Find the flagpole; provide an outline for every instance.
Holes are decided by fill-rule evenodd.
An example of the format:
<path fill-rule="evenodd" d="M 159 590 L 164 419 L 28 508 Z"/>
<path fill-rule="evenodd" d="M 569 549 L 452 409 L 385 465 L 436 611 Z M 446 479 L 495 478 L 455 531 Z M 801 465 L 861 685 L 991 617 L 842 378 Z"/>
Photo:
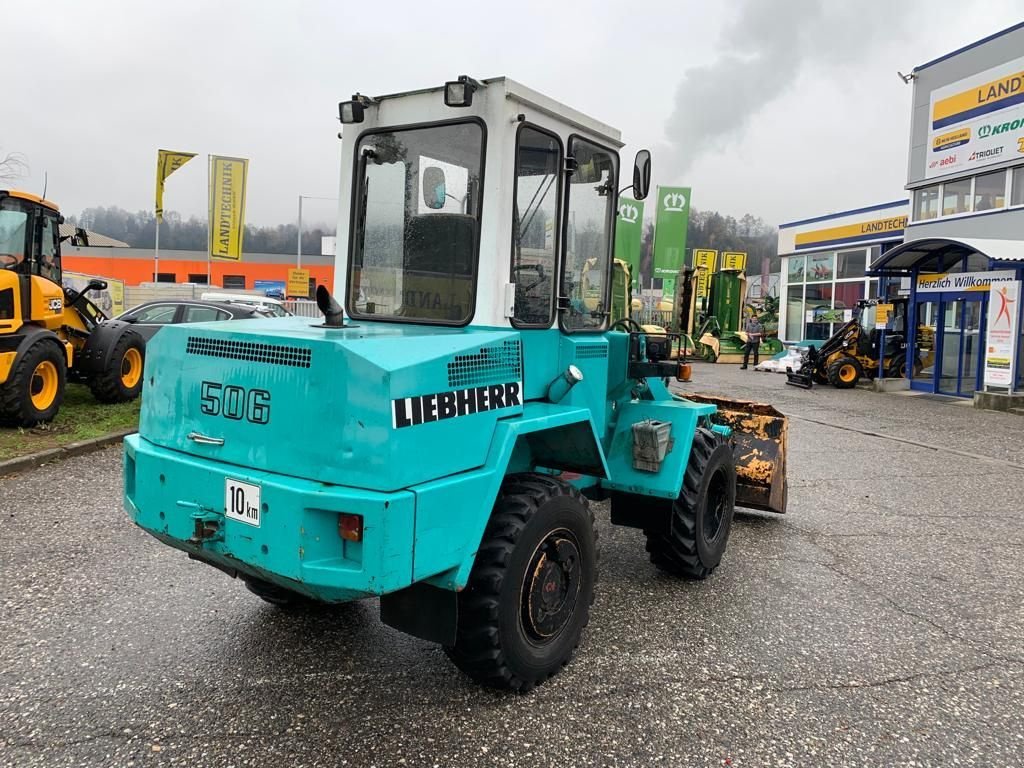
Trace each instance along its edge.
<path fill-rule="evenodd" d="M 160 223 L 160 217 L 157 215 L 156 220 L 155 247 L 154 258 L 154 274 L 153 278 L 154 282 L 158 282 L 159 258 L 159 245 Z"/>
<path fill-rule="evenodd" d="M 208 259 L 207 286 L 210 286 L 212 273 L 212 243 L 213 207 L 211 202 L 208 212 Z M 212 156 L 208 155 L 208 197 L 212 197 Z"/>

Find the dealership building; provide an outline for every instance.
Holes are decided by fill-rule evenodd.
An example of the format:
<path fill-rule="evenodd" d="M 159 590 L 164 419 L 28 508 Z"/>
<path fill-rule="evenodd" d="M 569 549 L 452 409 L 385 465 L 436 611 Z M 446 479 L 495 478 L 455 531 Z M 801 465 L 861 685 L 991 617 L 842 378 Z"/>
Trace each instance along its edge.
<path fill-rule="evenodd" d="M 964 397 L 986 389 L 993 392 L 1024 391 L 1024 321 L 1020 285 L 1024 275 L 1024 27 L 1022 23 L 915 68 L 910 76 L 913 94 L 906 200 L 794 222 L 779 228 L 779 253 L 782 258 L 780 336 L 789 343 L 827 338 L 861 297 L 906 295 L 909 329 L 908 370 L 913 369 L 912 389 Z"/>

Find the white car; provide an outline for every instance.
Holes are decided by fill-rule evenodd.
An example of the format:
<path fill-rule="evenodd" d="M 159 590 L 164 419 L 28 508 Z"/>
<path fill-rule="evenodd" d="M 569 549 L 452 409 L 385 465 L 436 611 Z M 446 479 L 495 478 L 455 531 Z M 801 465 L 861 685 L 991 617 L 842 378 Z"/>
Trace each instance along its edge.
<path fill-rule="evenodd" d="M 201 296 L 201 300 L 233 304 L 239 304 L 252 307 L 258 307 L 264 310 L 266 314 L 276 317 L 290 316 L 292 314 L 286 310 L 282 301 L 265 296 L 216 292 L 204 292 Z"/>

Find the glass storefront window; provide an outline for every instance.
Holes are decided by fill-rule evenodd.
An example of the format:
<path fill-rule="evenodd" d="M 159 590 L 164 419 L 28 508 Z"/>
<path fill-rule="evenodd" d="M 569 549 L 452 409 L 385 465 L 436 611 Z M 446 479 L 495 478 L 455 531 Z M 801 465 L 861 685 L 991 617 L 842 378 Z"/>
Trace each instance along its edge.
<path fill-rule="evenodd" d="M 829 281 L 833 279 L 834 273 L 833 263 L 834 257 L 832 253 L 827 253 L 823 254 L 813 254 L 808 257 L 807 274 L 807 282 Z"/>
<path fill-rule="evenodd" d="M 914 219 L 918 221 L 938 218 L 939 185 L 932 185 L 932 186 L 921 188 L 914 191 Z"/>
<path fill-rule="evenodd" d="M 943 186 L 943 194 L 942 215 L 948 215 L 970 212 L 971 208 L 971 184 L 972 180 L 968 179 L 946 182 Z"/>
<path fill-rule="evenodd" d="M 842 252 L 837 254 L 837 263 L 836 278 L 840 279 L 863 278 L 866 268 L 866 252 L 863 250 Z"/>
<path fill-rule="evenodd" d="M 974 191 L 974 211 L 980 211 L 991 210 L 1005 207 L 1006 170 L 1001 170 L 996 172 L 980 175 L 975 178 Z"/>
<path fill-rule="evenodd" d="M 1011 205 L 1024 205 L 1024 166 L 1012 169 L 1011 194 Z"/>
<path fill-rule="evenodd" d="M 849 309 L 855 311 L 858 302 L 864 299 L 865 285 L 863 281 L 856 281 L 858 282 L 836 283 L 834 287 L 834 306 L 836 310 L 844 310 Z M 836 322 L 839 322 L 838 317 Z"/>
<path fill-rule="evenodd" d="M 800 283 L 804 282 L 804 277 L 806 256 L 790 256 L 788 259 L 788 282 L 793 283 Z"/>
<path fill-rule="evenodd" d="M 804 322 L 803 299 L 803 285 L 798 286 L 790 286 L 787 290 L 787 300 L 785 312 L 786 324 L 786 339 L 799 342 L 803 337 L 802 331 Z"/>
<path fill-rule="evenodd" d="M 805 329 L 804 338 L 808 340 L 826 340 L 832 335 L 832 323 L 833 319 L 832 304 L 833 285 L 808 285 L 806 289 L 804 318 Z"/>

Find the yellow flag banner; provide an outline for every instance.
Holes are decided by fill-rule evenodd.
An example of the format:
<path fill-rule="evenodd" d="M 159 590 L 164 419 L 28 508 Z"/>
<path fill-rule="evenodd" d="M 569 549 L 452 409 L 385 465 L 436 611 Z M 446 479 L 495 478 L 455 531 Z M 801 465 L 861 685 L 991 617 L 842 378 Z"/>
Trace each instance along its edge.
<path fill-rule="evenodd" d="M 196 153 L 191 153 L 171 151 L 160 149 L 158 153 L 156 180 L 155 211 L 157 222 L 161 222 L 163 217 L 163 208 L 162 204 L 165 179 L 194 157 Z"/>
<path fill-rule="evenodd" d="M 211 156 L 210 173 L 210 253 L 212 258 L 236 261 L 241 261 L 243 245 L 245 197 L 248 159 L 217 156 Z"/>

